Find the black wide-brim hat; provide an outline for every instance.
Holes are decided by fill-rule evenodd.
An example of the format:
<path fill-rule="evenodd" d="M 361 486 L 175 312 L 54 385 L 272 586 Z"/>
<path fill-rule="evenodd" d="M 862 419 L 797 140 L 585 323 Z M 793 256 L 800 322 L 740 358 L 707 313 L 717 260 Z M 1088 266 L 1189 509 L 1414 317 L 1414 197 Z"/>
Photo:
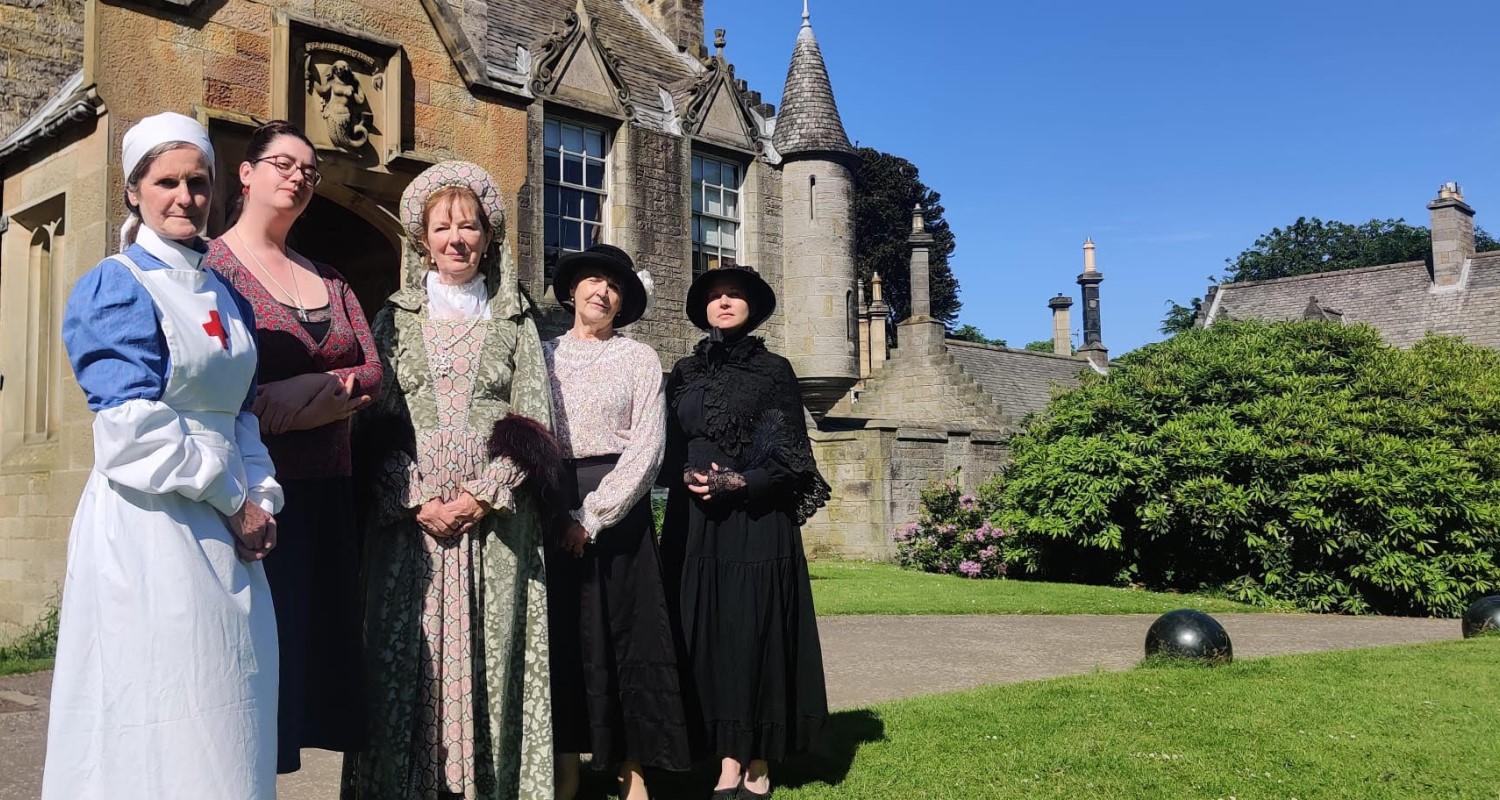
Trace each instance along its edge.
<path fill-rule="evenodd" d="M 598 270 L 615 282 L 621 294 L 621 308 L 615 318 L 614 327 L 623 327 L 641 319 L 649 305 L 649 293 L 642 279 L 635 269 L 632 259 L 620 248 L 606 244 L 599 244 L 580 252 L 565 253 L 558 258 L 554 273 L 553 292 L 558 302 L 571 313 L 575 309 L 570 293 L 584 270 Z"/>
<path fill-rule="evenodd" d="M 749 309 L 749 317 L 743 329 L 744 334 L 753 331 L 774 312 L 776 305 L 776 294 L 751 266 L 735 265 L 706 270 L 691 283 L 686 300 L 686 310 L 689 321 L 702 330 L 710 330 L 706 307 L 710 286 L 721 280 L 728 279 L 738 283 L 745 294 Z"/>

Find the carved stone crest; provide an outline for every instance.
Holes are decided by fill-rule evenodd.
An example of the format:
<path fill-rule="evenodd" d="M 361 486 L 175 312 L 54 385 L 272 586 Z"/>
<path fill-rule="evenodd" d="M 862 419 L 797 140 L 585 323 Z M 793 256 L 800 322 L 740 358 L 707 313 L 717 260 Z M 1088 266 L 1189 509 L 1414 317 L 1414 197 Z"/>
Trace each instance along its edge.
<path fill-rule="evenodd" d="M 317 149 L 342 153 L 369 167 L 384 164 L 401 151 L 402 95 L 400 89 L 402 52 L 400 46 L 359 32 L 313 24 L 284 11 L 277 14 L 277 64 L 285 78 L 278 76 L 272 112 L 299 124 Z"/>
<path fill-rule="evenodd" d="M 366 146 L 370 141 L 371 135 L 379 133 L 370 101 L 372 97 L 378 100 L 383 93 L 384 76 L 373 58 L 354 49 L 327 42 L 310 42 L 305 45 L 304 79 L 307 95 L 316 100 L 328 142 L 338 149 L 352 153 Z"/>

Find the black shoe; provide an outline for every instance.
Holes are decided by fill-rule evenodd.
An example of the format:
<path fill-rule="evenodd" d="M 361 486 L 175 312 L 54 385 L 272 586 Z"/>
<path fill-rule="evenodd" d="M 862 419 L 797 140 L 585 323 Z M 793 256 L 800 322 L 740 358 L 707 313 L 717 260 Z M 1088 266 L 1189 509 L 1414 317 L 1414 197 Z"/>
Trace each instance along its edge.
<path fill-rule="evenodd" d="M 751 790 L 744 786 L 740 787 L 739 800 L 769 800 L 774 790 L 770 788 L 764 793 L 758 793 Z"/>
<path fill-rule="evenodd" d="M 710 800 L 738 800 L 741 790 L 738 786 L 729 788 L 715 789 L 712 794 Z"/>

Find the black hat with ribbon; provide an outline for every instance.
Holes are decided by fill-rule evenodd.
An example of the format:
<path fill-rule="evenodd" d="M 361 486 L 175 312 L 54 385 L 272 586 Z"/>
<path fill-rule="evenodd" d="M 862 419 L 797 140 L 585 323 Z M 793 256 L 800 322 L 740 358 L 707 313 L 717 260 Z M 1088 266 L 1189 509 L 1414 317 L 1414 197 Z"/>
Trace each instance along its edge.
<path fill-rule="evenodd" d="M 689 289 L 686 300 L 686 310 L 688 318 L 694 325 L 703 330 L 710 330 L 707 312 L 709 290 L 721 281 L 732 281 L 741 289 L 749 306 L 749 318 L 740 333 L 748 333 L 754 330 L 774 312 L 776 305 L 776 294 L 763 278 L 750 266 L 734 265 L 707 270 L 695 279 Z"/>
<path fill-rule="evenodd" d="M 575 310 L 572 294 L 575 285 L 586 271 L 598 271 L 614 282 L 621 293 L 621 307 L 614 321 L 615 327 L 623 327 L 640 319 L 649 308 L 654 287 L 654 283 L 648 270 L 636 271 L 632 259 L 620 248 L 606 244 L 598 244 L 580 252 L 565 253 L 558 258 L 554 274 L 553 287 L 554 295 L 560 304 L 571 313 Z"/>

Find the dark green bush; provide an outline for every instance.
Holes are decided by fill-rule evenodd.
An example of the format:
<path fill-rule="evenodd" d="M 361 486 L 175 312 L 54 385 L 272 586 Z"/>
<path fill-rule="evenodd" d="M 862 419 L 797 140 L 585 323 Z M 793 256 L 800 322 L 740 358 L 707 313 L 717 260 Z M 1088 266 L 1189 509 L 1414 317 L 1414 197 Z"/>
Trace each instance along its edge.
<path fill-rule="evenodd" d="M 1187 332 L 1124 356 L 1107 378 L 1096 378 L 1057 398 L 1012 441 L 1013 464 L 1005 473 L 995 525 L 1011 531 L 1005 554 L 1011 573 L 1072 581 L 1132 583 L 1177 590 L 1222 589 L 1248 602 L 1290 601 L 1307 610 L 1455 615 L 1470 601 L 1500 584 L 1500 353 L 1441 337 L 1428 337 L 1409 350 L 1392 349 L 1369 327 L 1320 323 L 1230 322 Z"/>

